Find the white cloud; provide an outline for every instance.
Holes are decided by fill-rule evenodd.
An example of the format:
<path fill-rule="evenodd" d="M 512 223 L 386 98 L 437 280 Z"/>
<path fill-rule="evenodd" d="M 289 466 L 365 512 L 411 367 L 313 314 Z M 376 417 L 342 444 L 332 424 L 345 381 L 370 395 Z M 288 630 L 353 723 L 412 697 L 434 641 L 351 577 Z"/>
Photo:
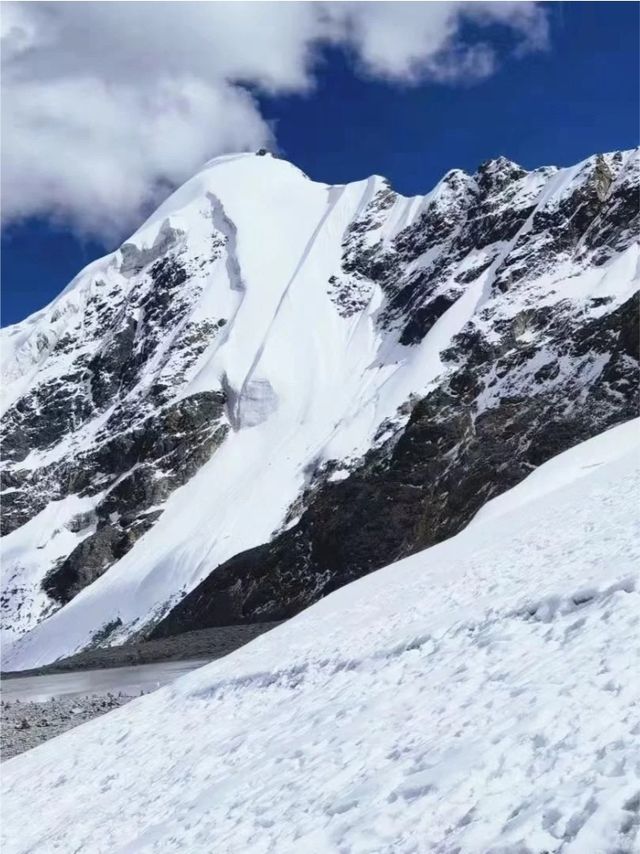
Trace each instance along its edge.
<path fill-rule="evenodd" d="M 208 158 L 227 151 L 252 149 L 271 141 L 271 131 L 243 83 L 272 94 L 304 92 L 312 88 L 314 64 L 324 44 L 348 47 L 361 73 L 407 84 L 427 79 L 445 82 L 474 81 L 492 73 L 498 57 L 486 42 L 465 43 L 460 37 L 463 23 L 504 25 L 515 35 L 519 51 L 541 48 L 546 40 L 546 18 L 539 4 L 525 2 L 453 3 L 356 2 L 332 3 L 280 2 L 108 2 L 44 3 L 4 3 L 2 26 L 2 146 L 3 222 L 10 222 L 34 215 L 60 216 L 84 232 L 122 236 L 138 221 L 143 206 L 157 200 L 172 185 L 182 182 Z"/>

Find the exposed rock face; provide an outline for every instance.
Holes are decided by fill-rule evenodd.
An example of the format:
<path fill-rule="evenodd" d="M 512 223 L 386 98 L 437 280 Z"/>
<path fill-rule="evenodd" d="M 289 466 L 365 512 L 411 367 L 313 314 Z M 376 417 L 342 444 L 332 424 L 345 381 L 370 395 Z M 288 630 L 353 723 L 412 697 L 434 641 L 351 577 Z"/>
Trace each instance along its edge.
<path fill-rule="evenodd" d="M 509 488 L 551 456 L 638 413 L 638 156 L 629 152 L 596 156 L 570 169 L 542 168 L 530 173 L 504 158 L 484 163 L 473 176 L 454 169 L 425 198 L 403 199 L 381 178 L 339 188 L 322 188 L 274 157 L 223 158 L 183 207 L 169 204 L 118 252 L 84 272 L 28 335 L 20 325 L 7 333 L 20 342 L 9 368 L 10 397 L 4 416 L 3 532 L 19 543 L 0 605 L 7 625 L 16 634 L 63 617 L 87 584 L 106 590 L 104 612 L 91 626 L 118 625 L 110 643 L 140 631 L 159 636 L 209 626 L 282 619 L 350 580 L 457 533 L 488 499 Z M 108 580 L 117 564 L 148 595 L 130 607 L 109 597 Z M 19 538 L 28 530 L 39 542 L 28 547 Z M 316 211 L 302 228 L 307 204 Z M 87 643 L 79 637 L 64 653 Z"/>
<path fill-rule="evenodd" d="M 118 261 L 119 284 L 109 287 L 104 280 L 93 280 L 78 324 L 55 341 L 43 341 L 47 368 L 4 414 L 2 432 L 4 454 L 2 524 L 3 536 L 21 527 L 52 503 L 73 496 L 88 500 L 93 509 L 66 518 L 64 528 L 78 535 L 78 544 L 52 562 L 41 583 L 53 607 L 66 603 L 115 564 L 160 518 L 164 502 L 175 488 L 187 482 L 222 442 L 228 429 L 225 413 L 225 395 L 221 389 L 202 391 L 177 399 L 175 394 L 200 356 L 224 327 L 225 318 L 193 320 L 187 317 L 199 292 L 197 274 L 206 264 L 183 261 L 175 248 L 182 236 L 166 220 L 149 250 L 124 243 Z M 22 616 L 13 610 L 22 600 L 4 596 L 0 606 L 9 624 Z M 207 264 L 219 256 L 225 239 L 213 233 Z M 28 465 L 28 454 L 41 451 L 37 465 Z"/>
<path fill-rule="evenodd" d="M 160 417 L 150 417 L 139 427 L 124 433 L 106 443 L 95 456 L 75 461 L 84 479 L 89 471 L 94 473 L 93 481 L 79 495 L 89 495 L 106 481 L 115 483 L 95 507 L 96 530 L 88 536 L 54 569 L 44 578 L 43 587 L 54 600 L 64 603 L 97 578 L 130 549 L 138 539 L 158 520 L 162 513 L 161 505 L 175 488 L 185 483 L 207 461 L 224 438 L 227 428 L 220 425 L 224 402 L 221 394 L 205 392 L 184 400 L 162 412 Z"/>
<path fill-rule="evenodd" d="M 269 543 L 236 556 L 212 573 L 172 610 L 152 633 L 155 638 L 199 627 L 290 617 L 330 591 L 369 572 L 458 533 L 488 500 L 517 484 L 536 467 L 567 448 L 640 413 L 638 330 L 640 304 L 637 294 L 617 310 L 571 329 L 566 318 L 527 318 L 529 325 L 547 332 L 543 360 L 539 348 L 529 344 L 483 348 L 470 331 L 461 335 L 445 356 L 458 365 L 446 383 L 418 403 L 402 433 L 368 455 L 346 480 L 324 483 L 314 492 L 300 521 Z M 570 372 L 559 376 L 563 359 L 570 363 Z"/>

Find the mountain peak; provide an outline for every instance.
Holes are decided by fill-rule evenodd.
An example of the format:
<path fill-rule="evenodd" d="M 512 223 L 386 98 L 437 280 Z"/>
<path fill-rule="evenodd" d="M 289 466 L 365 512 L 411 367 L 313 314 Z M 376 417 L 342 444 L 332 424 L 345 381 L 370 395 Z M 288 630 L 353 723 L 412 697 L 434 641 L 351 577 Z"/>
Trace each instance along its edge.
<path fill-rule="evenodd" d="M 217 157 L 174 193 L 118 251 L 85 269 L 49 307 L 2 334 L 8 405 L 3 421 L 5 554 L 0 608 L 8 634 L 1 650 L 9 667 L 35 666 L 93 643 L 117 643 L 137 632 L 166 632 L 290 615 L 338 585 L 459 531 L 486 499 L 508 488 L 551 455 L 635 414 L 636 258 L 637 173 L 629 156 L 608 156 L 606 182 L 577 179 L 583 166 L 537 171 L 500 197 L 500 187 L 527 174 L 504 156 L 484 163 L 474 177 L 453 169 L 426 196 L 402 197 L 376 176 L 335 187 L 305 179 L 295 166 L 268 153 L 244 152 Z"/>
<path fill-rule="evenodd" d="M 484 189 L 500 189 L 508 183 L 512 181 L 520 179 L 526 175 L 527 171 L 518 164 L 502 155 L 498 157 L 484 161 L 478 168 L 474 177 L 479 186 Z"/>

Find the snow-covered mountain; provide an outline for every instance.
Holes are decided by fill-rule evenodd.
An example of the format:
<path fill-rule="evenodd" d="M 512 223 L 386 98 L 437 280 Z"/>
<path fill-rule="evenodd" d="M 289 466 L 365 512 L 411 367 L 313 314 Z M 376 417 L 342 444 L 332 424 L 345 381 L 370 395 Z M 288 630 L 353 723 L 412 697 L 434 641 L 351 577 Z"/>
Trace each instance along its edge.
<path fill-rule="evenodd" d="M 279 628 L 169 686 L 6 762 L 2 774 L 2 854 L 34 852 L 238 852 L 344 852 L 350 854 L 633 854 L 640 843 L 640 683 L 638 679 L 640 594 L 640 423 L 617 427 L 549 461 L 506 494 L 489 502 L 460 535 L 342 588 Z"/>
<path fill-rule="evenodd" d="M 337 187 L 313 182 L 289 163 L 268 155 L 243 154 L 215 159 L 167 200 L 119 250 L 83 270 L 49 307 L 3 332 L 3 663 L 8 669 L 40 665 L 94 643 L 116 643 L 137 634 L 169 634 L 190 628 L 289 616 L 342 584 L 459 532 L 487 500 L 513 486 L 551 456 L 638 413 L 638 152 L 597 155 L 571 168 L 527 171 L 503 158 L 486 163 L 473 175 L 451 170 L 427 196 L 401 197 L 379 176 Z"/>

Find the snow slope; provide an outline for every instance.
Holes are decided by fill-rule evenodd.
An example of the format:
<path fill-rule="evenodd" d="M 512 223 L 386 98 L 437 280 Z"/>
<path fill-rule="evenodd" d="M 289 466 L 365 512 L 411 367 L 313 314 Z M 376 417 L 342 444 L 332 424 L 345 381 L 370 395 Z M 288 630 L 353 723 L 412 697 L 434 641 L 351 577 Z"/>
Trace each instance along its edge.
<path fill-rule="evenodd" d="M 493 502 L 458 536 L 348 585 L 250 645 L 152 694 L 9 761 L 2 767 L 3 853 L 56 851 L 129 852 L 290 852 L 491 854 L 608 854 L 639 851 L 640 807 L 639 559 L 640 421 L 619 426 L 551 460 L 520 485 Z"/>
<path fill-rule="evenodd" d="M 66 531 L 50 542 L 52 508 L 67 519 L 77 512 L 77 501 L 68 498 L 48 507 L 4 539 L 5 566 L 19 568 L 19 577 L 36 589 L 27 624 L 16 614 L 3 648 L 4 666 L 10 669 L 47 662 L 86 644 L 114 611 L 127 624 L 135 623 L 198 581 L 207 570 L 249 546 L 268 540 L 305 484 L 305 469 L 321 456 L 334 456 L 329 447 L 339 425 L 347 421 L 348 440 L 342 452 L 363 453 L 382 418 L 393 413 L 417 383 L 424 384 L 428 377 L 409 379 L 378 404 L 376 391 L 396 366 L 374 364 L 381 339 L 371 319 L 375 304 L 348 320 L 339 315 L 318 282 L 325 284 L 340 262 L 342 232 L 385 183 L 378 177 L 343 187 L 330 187 L 307 180 L 293 165 L 278 159 L 241 155 L 216 159 L 161 206 L 129 242 L 152 247 L 167 216 L 173 229 L 187 234 L 189 255 L 199 257 L 210 243 L 209 207 L 214 226 L 232 237 L 233 264 L 220 261 L 212 267 L 196 311 L 203 312 L 211 302 L 217 317 L 229 318 L 225 337 L 206 351 L 178 398 L 205 390 L 226 388 L 230 401 L 228 417 L 234 429 L 222 447 L 184 489 L 173 494 L 164 506 L 163 525 L 152 529 L 138 546 L 63 610 L 35 629 L 12 654 L 10 634 L 28 629 L 47 608 L 47 596 L 36 587 L 70 539 Z M 10 401 L 30 383 L 39 365 L 23 364 L 52 315 L 83 313 L 86 282 L 106 273 L 115 278 L 121 260 L 115 255 L 88 270 L 44 312 L 5 334 L 16 350 L 7 348 L 5 376 L 17 377 L 7 390 Z M 83 448 L 96 439 L 92 422 L 55 449 L 56 454 Z M 349 410 L 355 409 L 360 426 L 349 431 Z M 41 464 L 38 452 L 32 452 L 25 463 Z M 25 345 L 23 326 L 32 327 Z M 7 571 L 8 584 L 15 581 L 14 573 Z M 47 545 L 34 553 L 32 543 Z M 140 385 L 152 382 L 142 374 Z"/>
<path fill-rule="evenodd" d="M 625 210 L 609 222 L 636 185 L 638 158 L 633 151 L 591 158 L 569 169 L 544 168 L 529 173 L 501 158 L 472 177 L 454 169 L 426 196 L 403 198 L 377 176 L 338 187 L 315 183 L 286 161 L 246 154 L 217 158 L 169 198 L 117 252 L 87 267 L 49 307 L 2 333 L 7 465 L 2 497 L 10 532 L 3 538 L 3 668 L 37 667 L 97 641 L 117 643 L 149 627 L 220 566 L 245 550 L 272 541 L 282 529 L 296 524 L 296 504 L 326 466 L 333 466 L 335 478 L 347 477 L 357 460 L 409 418 L 411 399 L 423 397 L 454 369 L 443 358 L 472 320 L 490 342 L 535 310 L 566 314 L 567 326 L 603 320 L 622 308 L 638 287 L 638 251 Z M 585 401 L 615 355 L 608 340 L 596 354 L 557 357 L 546 342 L 550 331 L 527 326 L 514 346 L 523 350 L 535 339 L 537 356 L 498 382 L 488 377 L 475 405 L 481 415 L 509 395 L 533 397 L 534 373 L 558 360 L 560 375 L 544 381 L 563 401 L 568 392 L 560 383 L 576 380 L 578 402 Z M 606 417 L 588 413 L 587 424 L 606 425 L 628 418 L 624 388 L 608 393 Z M 570 232 L 585 206 L 590 209 L 574 252 L 556 237 Z M 305 580 L 305 602 L 322 593 L 327 573 L 323 567 Z M 502 280 L 516 277 L 526 259 L 530 276 L 502 294 Z"/>

